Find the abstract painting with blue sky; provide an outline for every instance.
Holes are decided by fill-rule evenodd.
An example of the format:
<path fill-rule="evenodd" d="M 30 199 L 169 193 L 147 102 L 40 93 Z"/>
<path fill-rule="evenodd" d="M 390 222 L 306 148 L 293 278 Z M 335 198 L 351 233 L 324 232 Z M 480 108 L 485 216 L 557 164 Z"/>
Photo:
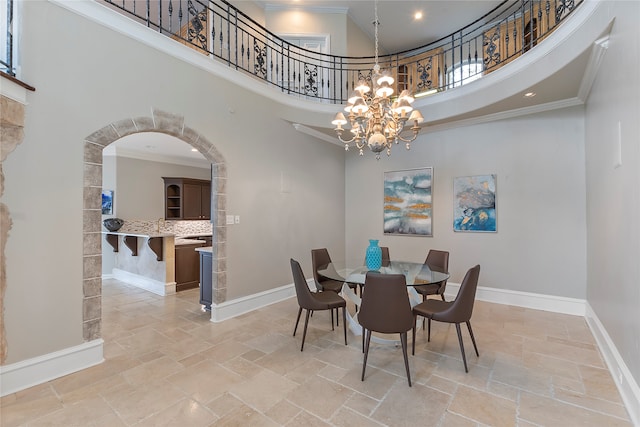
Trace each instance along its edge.
<path fill-rule="evenodd" d="M 496 175 L 480 175 L 474 176 L 458 177 L 454 178 L 454 231 L 489 232 L 496 232 Z"/>

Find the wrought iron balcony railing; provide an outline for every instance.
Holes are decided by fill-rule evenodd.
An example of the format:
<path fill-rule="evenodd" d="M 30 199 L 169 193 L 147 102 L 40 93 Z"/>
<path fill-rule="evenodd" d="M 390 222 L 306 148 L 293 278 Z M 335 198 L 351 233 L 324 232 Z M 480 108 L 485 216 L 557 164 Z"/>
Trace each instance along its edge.
<path fill-rule="evenodd" d="M 344 103 L 359 80 L 370 80 L 374 61 L 374 56 L 361 57 L 339 56 L 311 51 L 292 44 L 263 27 L 246 14 L 224 0 L 100 0 L 112 8 L 155 30 L 237 70 L 278 88 L 288 94 L 325 102 Z M 525 53 L 546 37 L 581 4 L 583 0 L 506 0 L 497 7 L 468 25 L 434 42 L 408 50 L 379 57 L 380 67 L 391 70 L 395 77 L 396 94 L 407 88 L 416 95 L 449 89 L 469 82 L 495 70 Z M 7 73 L 14 75 L 12 31 L 13 0 L 0 0 L 0 4 L 7 2 L 6 56 L 0 59 L 0 64 Z"/>

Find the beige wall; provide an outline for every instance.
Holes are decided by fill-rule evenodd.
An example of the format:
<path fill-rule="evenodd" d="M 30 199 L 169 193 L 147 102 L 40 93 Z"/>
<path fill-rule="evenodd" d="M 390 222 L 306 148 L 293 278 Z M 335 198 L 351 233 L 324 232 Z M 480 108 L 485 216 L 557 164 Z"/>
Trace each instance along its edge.
<path fill-rule="evenodd" d="M 115 166 L 117 183 L 115 189 L 115 216 L 127 220 L 149 220 L 153 221 L 164 217 L 164 182 L 162 177 L 182 177 L 211 180 L 211 168 L 201 168 L 163 162 L 138 159 L 121 156 L 116 156 Z M 103 164 L 103 177 L 107 172 L 107 166 Z M 181 140 L 175 143 L 184 144 Z"/>
<path fill-rule="evenodd" d="M 25 141 L 4 164 L 5 180 L 4 202 L 12 211 L 13 227 L 7 245 L 7 286 L 5 313 L 9 353 L 6 363 L 12 363 L 82 343 L 83 214 L 84 138 L 114 121 L 130 117 L 150 117 L 152 107 L 184 116 L 185 124 L 213 142 L 226 160 L 228 182 L 226 205 L 228 212 L 241 216 L 242 222 L 227 232 L 227 299 L 233 299 L 291 283 L 289 257 L 298 258 L 310 274 L 310 247 L 326 246 L 335 248 L 337 258 L 344 255 L 344 157 L 340 147 L 320 142 L 295 130 L 279 118 L 272 102 L 217 78 L 198 68 L 190 66 L 48 2 L 24 2 L 23 7 L 24 29 L 21 41 L 22 79 L 37 88 L 28 97 Z M 280 185 L 282 173 L 291 180 L 291 192 L 282 193 Z M 250 96 L 254 101 L 250 106 L 240 107 L 233 100 Z"/>
<path fill-rule="evenodd" d="M 234 0 L 228 2 L 250 17 L 259 24 L 263 26 L 265 25 L 265 16 L 264 9 L 254 1 L 250 0 Z"/>
<path fill-rule="evenodd" d="M 586 125 L 587 237 L 588 280 L 587 285 L 587 300 L 608 333 L 636 382 L 640 384 L 640 266 L 640 226 L 636 218 L 640 208 L 640 167 L 640 73 L 627 70 L 638 70 L 640 63 L 638 47 L 640 43 L 640 32 L 637 25 L 640 8 L 640 2 L 607 2 L 606 14 L 600 16 L 604 21 L 616 17 L 601 68 L 587 102 L 585 119 Z M 623 160 L 620 167 L 614 166 L 619 156 Z M 640 410 L 640 403 L 635 402 L 636 411 Z"/>
<path fill-rule="evenodd" d="M 342 13 L 329 13 L 321 14 L 313 13 L 300 9 L 287 11 L 271 10 L 266 12 L 266 27 L 272 32 L 276 34 L 307 34 L 322 35 L 326 34 L 330 35 L 330 42 L 331 54 L 336 55 L 346 55 L 348 50 L 347 45 L 347 15 Z"/>
<path fill-rule="evenodd" d="M 362 159 L 354 149 L 347 156 L 346 199 L 347 256 L 353 260 L 362 259 L 369 238 L 374 238 L 390 248 L 391 256 L 418 262 L 423 262 L 429 249 L 442 249 L 450 251 L 451 282 L 460 283 L 468 268 L 480 263 L 482 269 L 479 285 L 493 288 L 581 299 L 585 299 L 586 267 L 584 152 L 584 124 L 582 107 L 561 110 L 423 134 L 413 143 L 410 152 L 402 144 L 393 147 L 391 158 L 384 153 L 378 162 L 369 151 Z M 433 237 L 383 236 L 383 172 L 433 166 Z M 469 233 L 453 231 L 453 177 L 496 174 L 497 233 Z"/>
<path fill-rule="evenodd" d="M 375 52 L 375 42 L 359 27 L 350 19 L 347 19 L 347 56 L 373 56 Z M 383 52 L 379 53 L 383 55 Z"/>
<path fill-rule="evenodd" d="M 301 10 L 271 10 L 266 12 L 266 20 L 267 28 L 276 34 L 331 34 L 331 54 L 347 56 L 372 56 L 374 52 L 374 45 L 373 40 L 355 24 L 346 13 L 319 13 Z"/>

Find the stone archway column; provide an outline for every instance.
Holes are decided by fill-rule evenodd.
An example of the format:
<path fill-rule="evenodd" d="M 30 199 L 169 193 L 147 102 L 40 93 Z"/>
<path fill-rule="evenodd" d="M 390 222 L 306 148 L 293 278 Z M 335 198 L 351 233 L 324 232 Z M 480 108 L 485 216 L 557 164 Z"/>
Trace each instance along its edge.
<path fill-rule="evenodd" d="M 24 105 L 18 102 L 4 96 L 0 96 L 0 111 L 2 111 L 0 118 L 0 197 L 2 197 L 4 190 L 4 176 L 2 168 L 2 164 L 8 156 L 24 139 Z M 7 284 L 6 273 L 6 265 L 5 250 L 6 244 L 12 224 L 9 209 L 4 203 L 0 203 L 0 365 L 4 364 L 7 354 L 8 348 L 4 320 L 4 297 Z"/>

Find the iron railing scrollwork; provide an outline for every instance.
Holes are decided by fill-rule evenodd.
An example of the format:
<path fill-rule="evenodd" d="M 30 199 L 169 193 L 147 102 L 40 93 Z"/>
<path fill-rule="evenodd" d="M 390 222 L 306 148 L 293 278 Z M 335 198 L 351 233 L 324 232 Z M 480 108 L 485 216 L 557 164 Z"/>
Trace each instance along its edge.
<path fill-rule="evenodd" d="M 344 103 L 360 78 L 371 81 L 371 71 L 375 62 L 375 57 L 338 56 L 299 47 L 271 32 L 225 0 L 95 0 L 211 58 L 291 95 L 324 102 Z M 465 83 L 497 69 L 524 54 L 546 37 L 585 0 L 505 0 L 496 7 L 470 24 L 440 39 L 409 50 L 379 57 L 380 66 L 391 71 L 396 81 L 396 94 L 404 88 L 416 93 L 428 91 L 442 91 Z M 0 0 L 0 6 L 6 2 L 7 32 L 4 36 L 6 47 L 4 56 L 0 58 L 0 70 L 14 75 L 13 14 L 15 0 Z"/>

